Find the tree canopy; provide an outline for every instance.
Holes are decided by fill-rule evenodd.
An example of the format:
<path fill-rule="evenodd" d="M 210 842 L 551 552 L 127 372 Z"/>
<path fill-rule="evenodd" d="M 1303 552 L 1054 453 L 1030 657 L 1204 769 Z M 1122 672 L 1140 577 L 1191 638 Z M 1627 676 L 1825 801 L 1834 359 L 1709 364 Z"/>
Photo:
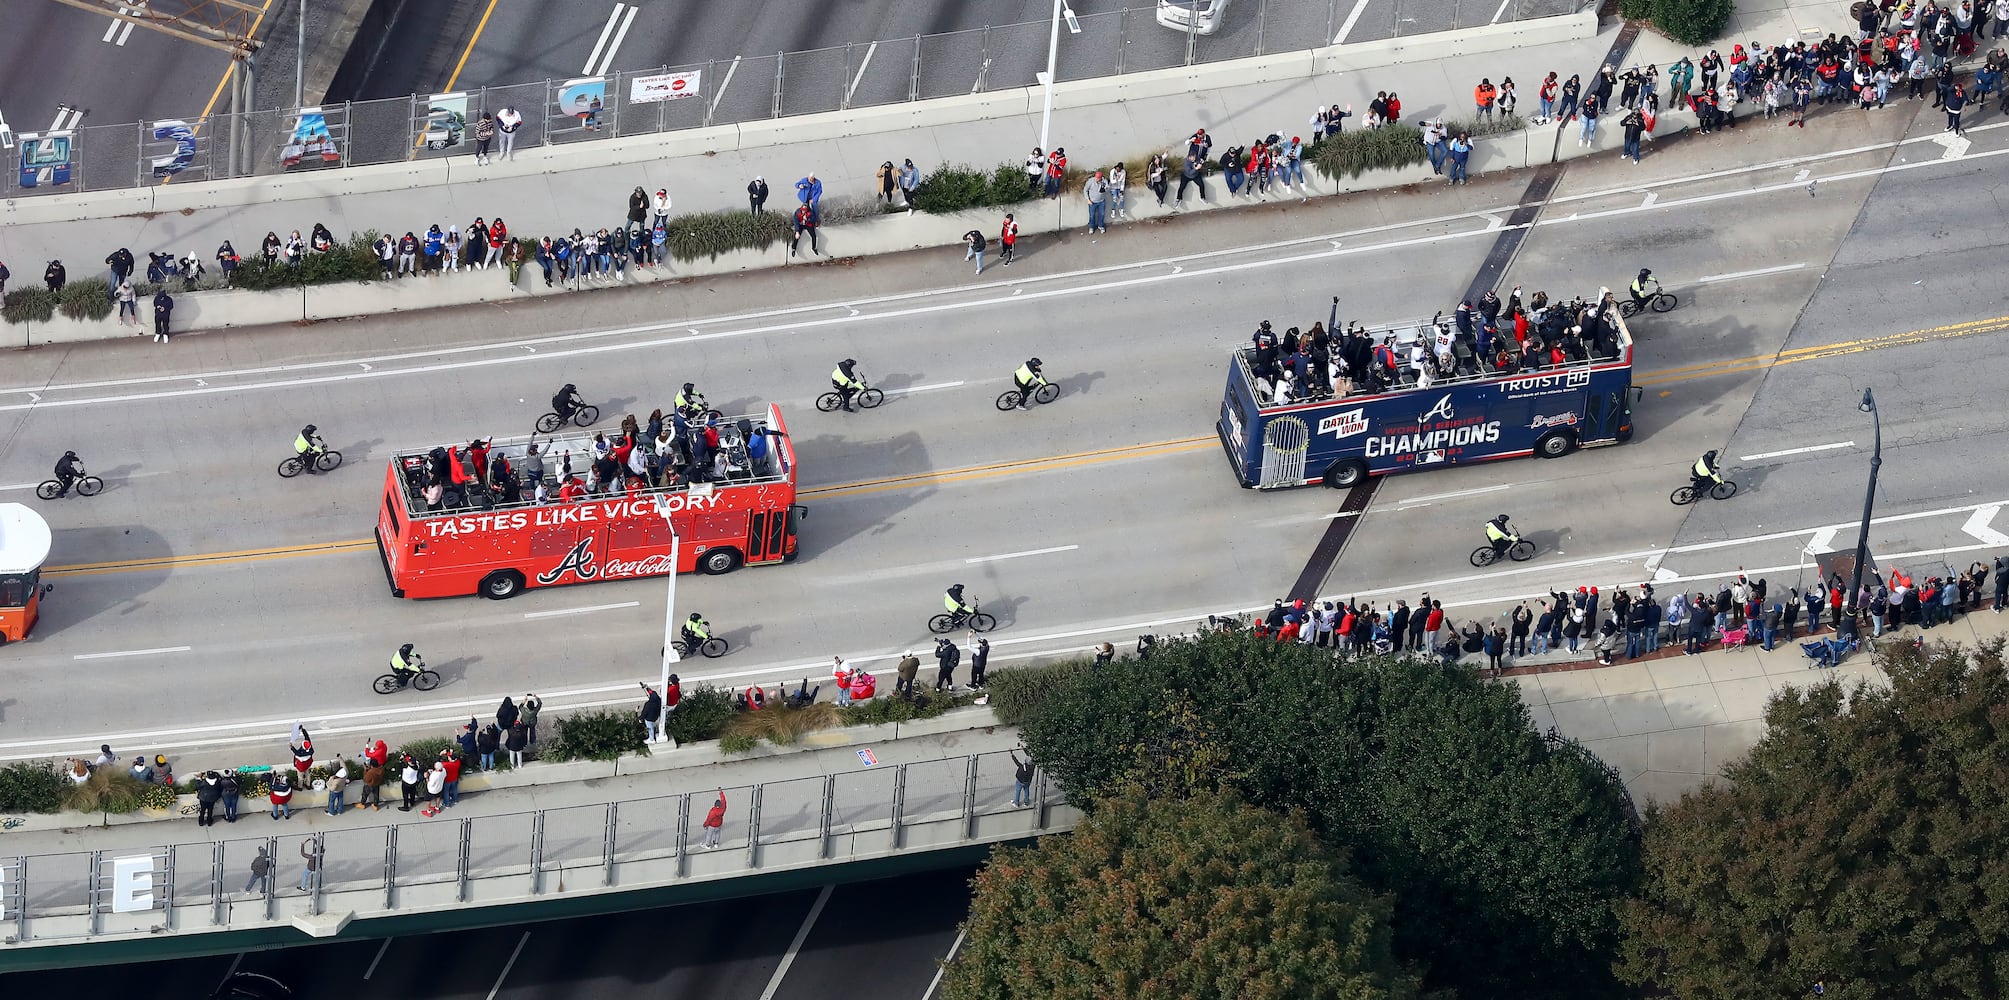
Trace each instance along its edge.
<path fill-rule="evenodd" d="M 1033 847 L 1000 849 L 976 879 L 966 946 L 948 966 L 943 983 L 945 1000 L 1403 1000 L 1416 996 L 1416 983 L 1393 960 L 1387 926 L 1389 907 L 1345 872 L 1343 859 L 1320 843 L 1300 814 L 1278 815 L 1219 792 L 1199 793 L 1186 800 L 1150 799 L 1135 789 L 1101 804 L 1070 836 L 1046 837 Z"/>
<path fill-rule="evenodd" d="M 1391 898 L 1396 960 L 1425 972 L 1427 989 L 1451 988 L 1468 997 L 1603 997 L 1618 988 L 1610 968 L 1617 951 L 1616 903 L 1630 893 L 1637 880 L 1638 852 L 1623 791 L 1600 764 L 1571 742 L 1553 745 L 1536 733 L 1514 690 L 1429 662 L 1386 657 L 1335 663 L 1328 651 L 1227 633 L 1160 644 L 1149 660 L 1124 660 L 1076 676 L 1041 698 L 1022 726 L 1027 747 L 1074 801 L 1091 804 L 1139 781 L 1139 765 L 1174 757 L 1183 770 L 1212 769 L 1193 786 L 1224 785 L 1258 806 L 1280 811 L 1302 809 L 1321 842 L 1349 854 L 1353 869 L 1370 891 Z M 1195 733 L 1212 751 L 1194 752 Z"/>
<path fill-rule="evenodd" d="M 1890 685 L 1827 684 L 1778 694 L 1767 709 L 1768 732 L 1743 762 L 1725 768 L 1725 781 L 1692 793 L 1647 821 L 1642 899 L 1621 908 L 1627 938 L 1621 976 L 1693 1000 L 1806 996 L 1818 981 L 1829 998 L 1995 998 L 2009 990 L 2009 952 L 2002 948 L 2009 925 L 2009 781 L 2009 690 L 2000 638 L 1975 650 L 1936 645 L 1921 653 L 1895 643 L 1878 654 Z"/>

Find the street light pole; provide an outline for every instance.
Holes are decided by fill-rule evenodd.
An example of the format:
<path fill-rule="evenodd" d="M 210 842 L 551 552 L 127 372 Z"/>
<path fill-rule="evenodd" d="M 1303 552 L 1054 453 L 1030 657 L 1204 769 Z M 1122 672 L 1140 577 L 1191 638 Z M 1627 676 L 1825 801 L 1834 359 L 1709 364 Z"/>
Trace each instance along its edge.
<path fill-rule="evenodd" d="M 1870 472 L 1856 550 L 1852 584 L 1846 599 L 1848 630 L 1845 636 L 1852 639 L 1856 631 L 1857 596 L 1861 593 L 1865 563 L 1868 559 L 1867 541 L 1876 487 L 1881 461 L 1880 417 L 1871 390 L 1866 388 L 1858 409 L 1873 416 L 1874 436 Z"/>
<path fill-rule="evenodd" d="M 1044 101 L 1039 148 L 1043 152 L 1048 149 L 1050 123 L 1057 64 L 1057 47 L 1063 8 L 1066 0 L 1054 0 L 1050 33 L 1048 60 L 1044 84 Z"/>
<path fill-rule="evenodd" d="M 666 498 L 660 497 L 657 512 L 663 519 L 670 534 L 669 571 L 666 575 L 667 585 L 665 619 L 660 677 L 657 692 L 666 694 L 673 665 L 681 660 L 674 644 L 678 636 L 675 602 L 679 564 L 680 540 L 672 520 L 672 512 Z M 668 731 L 666 719 L 659 733 Z M 666 703 L 665 712 L 669 709 Z"/>
<path fill-rule="evenodd" d="M 296 56 L 296 90 L 294 108 L 303 107 L 304 57 L 306 0 L 299 0 L 298 13 Z"/>

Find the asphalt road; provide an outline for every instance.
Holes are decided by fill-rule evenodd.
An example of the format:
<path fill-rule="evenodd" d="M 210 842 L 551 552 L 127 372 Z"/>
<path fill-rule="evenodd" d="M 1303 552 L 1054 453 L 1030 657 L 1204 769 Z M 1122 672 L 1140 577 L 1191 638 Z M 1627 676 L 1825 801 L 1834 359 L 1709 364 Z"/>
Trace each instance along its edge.
<path fill-rule="evenodd" d="M 124 559 L 164 559 L 157 569 L 53 576 L 57 585 L 34 641 L 9 651 L 0 756 L 31 756 L 113 743 L 230 752 L 233 739 L 270 749 L 292 717 L 338 732 L 439 726 L 529 689 L 558 706 L 629 702 L 635 678 L 655 676 L 664 586 L 656 580 L 541 592 L 507 604 L 393 601 L 369 548 L 312 556 L 247 551 L 367 539 L 389 450 L 525 429 L 554 385 L 572 380 L 611 413 L 646 412 L 689 378 L 730 411 L 776 400 L 790 416 L 812 512 L 798 564 L 681 581 L 678 611 L 703 610 L 735 647 L 727 658 L 688 666 L 686 679 L 773 683 L 817 672 L 838 652 L 882 669 L 924 633 L 943 585 L 962 581 L 1000 618 L 996 661 L 1176 628 L 1212 610 L 1265 604 L 1295 580 L 1338 499 L 1323 490 L 1257 495 L 1234 487 L 1211 435 L 1226 349 L 1260 316 L 1307 326 L 1334 292 L 1365 320 L 1422 315 L 1460 295 L 1524 179 L 1488 178 L 1444 197 L 1390 194 L 1118 230 L 1097 240 L 1029 234 L 1019 264 L 976 280 L 939 252 L 567 299 L 177 341 L 172 356 L 102 344 L 22 356 L 15 375 L 42 400 L 0 391 L 6 480 L 30 484 L 65 446 L 77 446 L 113 487 L 100 498 L 50 505 L 60 566 Z M 1649 262 L 1684 298 L 1680 310 L 1638 322 L 1639 441 L 1554 462 L 1452 469 L 1389 481 L 1353 536 L 1328 591 L 1434 596 L 1474 606 L 1577 582 L 1694 576 L 1797 563 L 1796 551 L 1854 515 L 1865 429 L 1853 406 L 1862 382 L 1903 371 L 1883 394 L 1888 441 L 1881 512 L 1910 517 L 1880 530 L 1880 546 L 1904 552 L 1978 544 L 1959 505 L 2009 496 L 2000 468 L 1977 450 L 2000 421 L 1975 395 L 1996 340 L 1980 335 L 1939 345 L 1858 340 L 1999 314 L 1961 262 L 1913 292 L 1864 293 L 1917 245 L 1994 246 L 1991 199 L 1951 218 L 1905 200 L 1974 165 L 1854 147 L 1902 128 L 1894 114 L 1861 131 L 1816 132 L 1802 162 L 1754 138 L 1710 145 L 1664 138 L 1662 175 L 1610 159 L 1573 165 L 1509 274 L 1531 288 L 1590 293 Z M 1664 499 L 1698 451 L 1719 446 L 1748 491 L 1732 504 L 1676 509 Z M 397 642 L 416 641 L 449 681 L 436 695 L 377 699 L 364 686 Z M 823 415 L 808 408 L 834 358 L 854 356 L 892 398 L 872 413 Z M 1478 574 L 1465 563 L 1480 521 L 1503 509 L 1544 549 L 1537 561 Z M 282 481 L 269 472 L 300 423 L 317 422 L 350 463 L 328 479 Z M 1013 365 L 1036 352 L 1064 385 L 1059 403 L 1029 414 L 998 414 L 989 403 Z M 1747 464 L 1738 458 L 1847 441 L 1851 447 Z M 1777 355 L 1790 342 L 1832 352 Z M 1168 248 L 1221 252 L 1166 260 Z M 1977 151 L 2004 142 L 1976 131 Z"/>
<path fill-rule="evenodd" d="M 558 1000 L 624 1000 L 639 995 L 711 1000 L 927 1000 L 939 960 L 947 955 L 967 910 L 970 869 L 964 868 L 832 887 L 819 908 L 820 889 L 552 922 L 380 940 L 361 940 L 272 951 L 97 968 L 92 987 L 129 1000 L 201 1000 L 232 970 L 266 973 L 291 986 L 297 1000 L 339 1000 L 363 994 L 381 1000 Z M 0 988 L 19 996 L 52 996 L 74 987 L 76 970 L 0 975 Z"/>

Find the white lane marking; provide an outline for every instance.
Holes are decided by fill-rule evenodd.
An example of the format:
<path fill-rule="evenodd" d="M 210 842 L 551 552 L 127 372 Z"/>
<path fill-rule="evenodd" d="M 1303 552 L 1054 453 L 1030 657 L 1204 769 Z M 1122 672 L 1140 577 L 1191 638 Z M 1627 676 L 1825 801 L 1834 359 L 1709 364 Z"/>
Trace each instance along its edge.
<path fill-rule="evenodd" d="M 633 14 L 624 3 L 615 3 L 601 32 L 582 70 L 585 75 L 598 75 L 605 72 L 605 63 L 611 61 L 614 53 L 608 43 L 618 28 L 624 35 L 626 29 L 621 23 L 623 12 L 628 11 L 628 20 L 632 22 Z M 615 40 L 614 46 L 618 47 L 619 41 Z"/>
<path fill-rule="evenodd" d="M 922 1000 L 931 1000 L 939 987 L 946 970 L 945 966 L 939 964 L 927 989 L 924 993 Z M 958 932 L 943 960 L 944 963 L 952 961 L 966 935 L 966 928 L 959 927 Z"/>
<path fill-rule="evenodd" d="M 1781 457 L 1854 447 L 1856 442 L 1850 441 L 1803 447 L 1741 456 L 1739 460 L 1748 462 Z"/>
<path fill-rule="evenodd" d="M 965 564 L 975 564 L 1008 560 L 1034 556 L 1072 551 L 1079 549 L 1079 545 L 1071 544 L 1067 545 L 1031 550 L 1020 551 L 996 555 L 970 558 L 965 560 Z"/>
<path fill-rule="evenodd" d="M 62 132 L 74 129 L 81 120 L 84 114 L 81 110 L 65 105 L 58 105 L 58 109 L 49 128 L 49 132 Z"/>
<path fill-rule="evenodd" d="M 834 885 L 827 884 L 821 890 L 760 996 L 760 1000 L 772 1000 L 834 889 Z"/>
<path fill-rule="evenodd" d="M 364 981 L 369 981 L 388 949 L 394 938 L 386 938 L 362 977 Z"/>
<path fill-rule="evenodd" d="M 9 491 L 35 488 L 41 484 L 37 483 L 26 483 L 0 486 L 0 491 Z"/>
<path fill-rule="evenodd" d="M 1500 4 L 1489 23 L 1493 24 L 1497 24 L 1504 15 L 1511 0 L 1501 0 Z"/>
<path fill-rule="evenodd" d="M 710 113 L 715 113 L 716 109 L 742 60 L 742 56 L 735 56 L 714 93 L 714 97 L 711 103 Z"/>
<path fill-rule="evenodd" d="M 1340 28 L 1333 42 L 1334 45 L 1344 44 L 1346 38 L 1371 2 L 1371 0 L 1356 0 L 1355 5 L 1352 9 Z"/>
<path fill-rule="evenodd" d="M 1802 262 L 1743 271 L 1726 273 L 1707 276 L 1697 279 L 1695 283 L 1700 284 L 1728 281 L 1794 271 L 1808 266 Z"/>
<path fill-rule="evenodd" d="M 896 390 L 891 390 L 889 394 L 910 394 L 956 388 L 965 385 L 966 381 L 955 381 L 917 386 Z"/>
<path fill-rule="evenodd" d="M 877 41 L 872 41 L 861 61 L 857 71 L 846 92 L 845 98 L 847 103 L 851 100 L 869 65 L 870 60 L 876 51 Z"/>
<path fill-rule="evenodd" d="M 639 606 L 638 600 L 629 602 L 526 613 L 522 616 L 527 620 L 575 615 L 610 610 L 630 608 Z"/>
<path fill-rule="evenodd" d="M 1990 505 L 1976 510 L 1963 525 L 1962 531 L 1987 545 L 2000 546 L 2009 546 L 2009 534 L 2005 534 L 1992 528 L 1991 522 L 2000 509 L 2000 505 Z"/>
<path fill-rule="evenodd" d="M 1407 505 L 1424 503 L 1433 501 L 1473 496 L 1508 489 L 1514 484 L 1500 484 L 1491 486 L 1447 493 L 1415 497 L 1400 501 L 1397 505 Z"/>
<path fill-rule="evenodd" d="M 101 41 L 124 47 L 131 36 L 135 26 L 133 22 L 116 16 L 111 20 Z M 138 14 L 146 8 L 148 0 L 140 0 L 130 6 L 122 4 L 117 9 L 118 14 Z"/>
<path fill-rule="evenodd" d="M 180 646 L 86 654 L 78 654 L 73 656 L 73 660 L 89 660 L 172 653 L 185 652 L 190 651 L 192 647 L 184 645 Z"/>
<path fill-rule="evenodd" d="M 522 934 L 518 942 L 490 991 L 487 995 L 487 1000 L 495 1000 L 503 983 L 519 956 L 524 946 L 532 933 L 526 930 Z"/>
<path fill-rule="evenodd" d="M 1834 539 L 1839 533 L 1839 527 L 1827 527 L 1816 533 L 1803 549 L 1805 553 L 1817 555 L 1829 551 Z"/>

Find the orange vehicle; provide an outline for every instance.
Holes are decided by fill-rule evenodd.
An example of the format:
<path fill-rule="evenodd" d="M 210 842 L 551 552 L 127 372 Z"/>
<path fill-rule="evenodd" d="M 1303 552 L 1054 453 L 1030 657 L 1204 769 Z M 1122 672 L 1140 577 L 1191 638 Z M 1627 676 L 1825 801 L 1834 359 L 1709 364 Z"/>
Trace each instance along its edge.
<path fill-rule="evenodd" d="M 672 527 L 676 532 L 677 572 L 727 573 L 743 565 L 777 564 L 795 558 L 801 509 L 795 505 L 797 462 L 778 408 L 770 405 L 763 416 L 719 420 L 721 475 L 708 482 L 611 490 L 566 502 L 558 498 L 560 457 L 569 451 L 581 479 L 592 456 L 592 441 L 582 433 L 537 440 L 552 501 L 539 504 L 527 494 L 520 503 L 503 503 L 477 484 L 454 490 L 435 510 L 426 497 L 429 462 L 437 463 L 442 449 L 395 453 L 390 463 L 375 537 L 393 596 L 423 598 L 478 594 L 495 599 L 508 599 L 529 588 L 660 575 L 671 571 Z M 489 441 L 487 456 L 502 455 L 521 476 L 531 438 Z M 463 449 L 448 449 L 451 462 L 458 463 Z"/>
<path fill-rule="evenodd" d="M 0 644 L 24 639 L 37 621 L 41 593 L 40 572 L 51 548 L 52 536 L 48 525 L 35 511 L 20 503 L 0 503 Z"/>

